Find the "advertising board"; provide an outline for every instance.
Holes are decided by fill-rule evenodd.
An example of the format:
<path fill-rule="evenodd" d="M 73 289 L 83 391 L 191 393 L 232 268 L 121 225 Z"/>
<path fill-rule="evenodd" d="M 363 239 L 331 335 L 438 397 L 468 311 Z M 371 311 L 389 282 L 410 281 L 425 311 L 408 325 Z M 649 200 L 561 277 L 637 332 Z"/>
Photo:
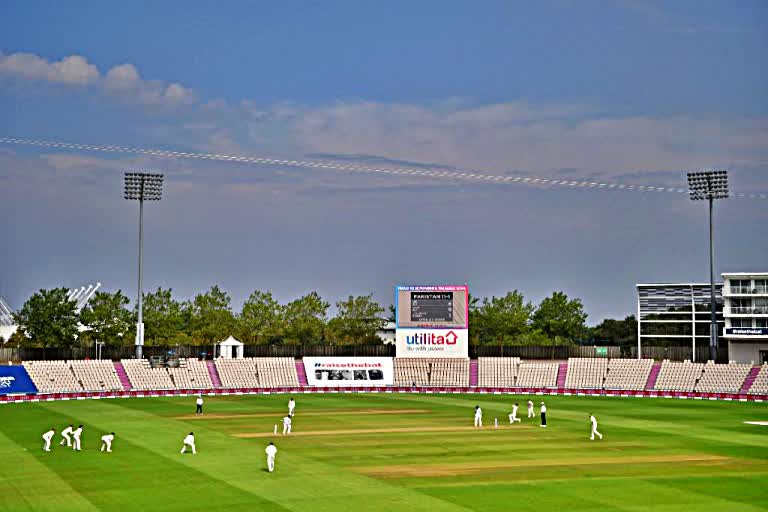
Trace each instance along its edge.
<path fill-rule="evenodd" d="M 468 358 L 468 329 L 396 329 L 396 351 L 397 357 L 441 357 Z"/>
<path fill-rule="evenodd" d="M 10 394 L 35 393 L 38 391 L 23 366 L 0 366 L 0 395 Z"/>
<path fill-rule="evenodd" d="M 312 386 L 334 387 L 342 387 L 346 386 L 357 387 L 382 386 L 393 385 L 394 379 L 393 359 L 386 357 L 304 357 L 303 362 L 308 384 Z"/>

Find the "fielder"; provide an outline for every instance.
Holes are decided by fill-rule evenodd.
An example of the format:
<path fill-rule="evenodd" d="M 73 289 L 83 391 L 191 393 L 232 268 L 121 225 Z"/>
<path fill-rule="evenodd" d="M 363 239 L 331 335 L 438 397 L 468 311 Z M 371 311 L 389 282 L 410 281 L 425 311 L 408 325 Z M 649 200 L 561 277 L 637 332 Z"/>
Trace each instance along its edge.
<path fill-rule="evenodd" d="M 277 452 L 277 448 L 271 441 L 267 447 L 266 447 L 265 451 L 267 455 L 267 466 L 269 472 L 273 472 L 275 464 L 275 457 Z"/>
<path fill-rule="evenodd" d="M 594 440 L 594 436 L 597 435 L 601 441 L 603 437 L 602 434 L 598 432 L 597 427 L 597 421 L 593 414 L 590 414 L 591 429 L 591 433 L 590 440 Z"/>
<path fill-rule="evenodd" d="M 62 430 L 61 434 L 63 438 L 60 443 L 60 446 L 66 444 L 66 446 L 70 447 L 72 446 L 71 442 L 71 438 L 70 436 L 73 432 L 73 426 L 71 423 L 70 425 L 63 430 Z"/>
<path fill-rule="evenodd" d="M 44 451 L 48 452 L 52 451 L 50 449 L 51 441 L 55 433 L 55 431 L 52 427 L 51 429 L 43 434 L 42 437 L 45 443 L 44 450 Z"/>
<path fill-rule="evenodd" d="M 516 402 L 512 407 L 512 412 L 509 416 L 509 420 L 511 425 L 515 422 L 521 422 L 521 419 L 517 418 L 517 413 L 519 406 Z"/>
<path fill-rule="evenodd" d="M 101 437 L 102 444 L 101 449 L 101 451 L 105 451 L 109 453 L 113 450 L 111 450 L 111 445 L 115 435 L 113 431 L 109 434 L 105 435 Z"/>
<path fill-rule="evenodd" d="M 547 410 L 546 406 L 543 401 L 542 403 L 541 401 L 540 411 L 541 423 L 541 427 L 546 428 L 547 426 L 546 414 Z"/>
<path fill-rule="evenodd" d="M 203 413 L 203 406 L 204 400 L 203 402 L 202 394 L 200 394 L 196 400 L 196 415 L 202 415 Z"/>
<path fill-rule="evenodd" d="M 195 439 L 193 432 L 191 432 L 183 439 L 183 446 L 180 453 L 183 454 L 186 452 L 186 447 L 190 447 L 192 451 L 192 454 L 196 454 Z"/>
<path fill-rule="evenodd" d="M 532 400 L 529 400 L 527 404 L 528 406 L 528 416 L 526 416 L 530 419 L 535 417 L 534 408 L 534 404 Z"/>
<path fill-rule="evenodd" d="M 291 433 L 292 421 L 290 416 L 285 416 L 283 419 L 283 434 L 289 434 Z"/>
<path fill-rule="evenodd" d="M 295 402 L 293 398 L 291 397 L 288 403 L 288 415 L 293 418 L 295 406 Z"/>
<path fill-rule="evenodd" d="M 72 445 L 73 450 L 76 451 L 81 451 L 81 437 L 83 429 L 83 425 L 79 425 L 77 429 L 72 433 L 74 441 Z"/>
<path fill-rule="evenodd" d="M 477 405 L 475 409 L 474 422 L 474 426 L 477 427 L 482 427 L 482 409 L 478 406 Z"/>

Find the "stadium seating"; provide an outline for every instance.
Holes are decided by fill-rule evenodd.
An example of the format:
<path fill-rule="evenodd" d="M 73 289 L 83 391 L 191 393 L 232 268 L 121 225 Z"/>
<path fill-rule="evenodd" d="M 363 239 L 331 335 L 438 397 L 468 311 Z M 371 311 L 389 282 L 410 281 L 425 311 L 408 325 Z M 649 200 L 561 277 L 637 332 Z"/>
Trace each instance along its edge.
<path fill-rule="evenodd" d="M 623 359 L 617 358 L 609 360 L 604 385 L 604 389 L 611 390 L 643 390 L 648 380 L 654 361 L 651 359 Z"/>
<path fill-rule="evenodd" d="M 140 390 L 166 390 L 175 389 L 174 383 L 166 368 L 152 368 L 148 360 L 144 359 L 124 359 L 121 361 L 133 389 Z"/>
<path fill-rule="evenodd" d="M 478 362 L 479 377 L 478 384 L 481 387 L 514 387 L 517 373 L 517 368 L 520 363 L 520 358 L 516 357 L 479 357 Z"/>
<path fill-rule="evenodd" d="M 255 358 L 240 358 L 236 359 L 224 358 L 219 358 L 215 360 L 215 365 L 223 387 L 238 388 L 259 387 L 258 371 Z"/>
<path fill-rule="evenodd" d="M 760 368 L 759 372 L 751 386 L 748 391 L 749 394 L 768 394 L 768 364 L 763 364 Z"/>
<path fill-rule="evenodd" d="M 689 361 L 683 362 L 672 362 L 664 360 L 654 387 L 654 389 L 659 390 L 690 392 L 694 390 L 699 379 L 702 375 L 704 367 L 704 363 L 693 363 Z"/>
<path fill-rule="evenodd" d="M 559 363 L 522 363 L 518 366 L 516 382 L 516 387 L 548 387 L 555 388 L 557 385 L 557 379 Z"/>
<path fill-rule="evenodd" d="M 31 379 L 40 393 L 79 392 L 84 391 L 71 369 L 67 361 L 59 360 L 53 360 L 51 361 L 25 361 L 23 365 Z"/>
<path fill-rule="evenodd" d="M 111 360 L 97 360 L 83 361 L 70 361 L 72 371 L 76 379 L 81 385 L 84 391 L 94 392 L 103 391 L 121 391 L 124 389 Z"/>
<path fill-rule="evenodd" d="M 168 371 L 177 389 L 212 389 L 213 385 L 205 362 L 195 359 L 181 359 L 179 367 L 169 367 Z"/>
<path fill-rule="evenodd" d="M 261 387 L 275 387 L 298 386 L 298 377 L 296 371 L 296 363 L 294 358 L 288 357 L 265 357 L 263 358 L 255 358 L 255 362 Z"/>
<path fill-rule="evenodd" d="M 469 385 L 469 370 L 470 366 L 469 359 L 457 358 L 394 358 L 394 384 L 400 386 L 409 386 L 414 384 L 418 386 L 434 386 L 453 387 Z"/>
<path fill-rule="evenodd" d="M 565 386 L 566 388 L 585 389 L 602 389 L 608 365 L 608 358 L 569 358 Z"/>
<path fill-rule="evenodd" d="M 720 392 L 735 393 L 739 392 L 751 368 L 750 364 L 739 364 L 735 363 L 725 364 L 715 364 L 711 361 L 704 365 L 703 373 L 694 389 L 698 392 Z"/>

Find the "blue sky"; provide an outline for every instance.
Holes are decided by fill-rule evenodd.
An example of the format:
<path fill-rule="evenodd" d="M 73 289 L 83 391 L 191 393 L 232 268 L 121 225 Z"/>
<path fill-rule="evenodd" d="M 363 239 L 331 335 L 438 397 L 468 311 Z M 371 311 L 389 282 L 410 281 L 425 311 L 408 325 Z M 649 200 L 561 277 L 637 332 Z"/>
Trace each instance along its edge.
<path fill-rule="evenodd" d="M 561 1 L 543 2 L 159 2 L 3 2 L 0 6 L 0 136 L 248 155 L 480 170 L 486 173 L 682 186 L 686 171 L 710 167 L 729 169 L 734 190 L 768 192 L 768 6 L 763 2 Z M 167 173 L 166 199 L 148 209 L 146 286 L 171 286 L 183 298 L 218 282 L 239 302 L 253 289 L 271 289 L 284 301 L 315 288 L 332 302 L 351 293 L 370 293 L 387 303 L 395 283 L 467 283 L 481 296 L 517 288 L 535 300 L 559 288 L 584 299 L 592 322 L 633 312 L 635 282 L 707 280 L 705 209 L 681 196 L 480 184 L 400 176 L 349 175 L 342 173 L 33 148 L 0 144 L 0 211 L 6 228 L 0 255 L 0 293 L 16 307 L 37 288 L 94 282 L 135 295 L 136 207 L 120 200 L 122 171 L 146 166 Z M 767 202 L 735 198 L 718 205 L 718 270 L 722 272 L 768 269 Z"/>

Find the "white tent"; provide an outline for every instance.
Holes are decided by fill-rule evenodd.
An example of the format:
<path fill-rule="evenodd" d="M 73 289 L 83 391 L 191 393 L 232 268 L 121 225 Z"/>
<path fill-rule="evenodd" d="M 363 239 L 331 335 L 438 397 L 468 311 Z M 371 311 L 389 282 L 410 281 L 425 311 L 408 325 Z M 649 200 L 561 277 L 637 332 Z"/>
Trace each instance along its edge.
<path fill-rule="evenodd" d="M 218 343 L 219 350 L 218 351 L 219 357 L 228 358 L 243 358 L 243 350 L 244 344 L 232 336 L 231 335 L 226 339 Z"/>

